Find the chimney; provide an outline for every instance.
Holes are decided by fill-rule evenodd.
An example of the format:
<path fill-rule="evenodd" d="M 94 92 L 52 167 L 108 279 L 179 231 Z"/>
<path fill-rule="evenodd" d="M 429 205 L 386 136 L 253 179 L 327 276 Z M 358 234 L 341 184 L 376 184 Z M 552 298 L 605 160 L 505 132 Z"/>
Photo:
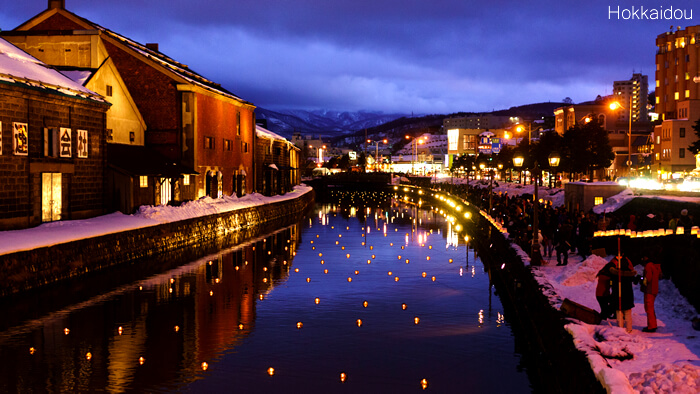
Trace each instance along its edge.
<path fill-rule="evenodd" d="M 65 9 L 65 0 L 48 0 L 48 9 Z"/>
<path fill-rule="evenodd" d="M 146 43 L 146 47 L 151 50 L 158 52 L 159 52 L 159 44 L 157 43 Z"/>

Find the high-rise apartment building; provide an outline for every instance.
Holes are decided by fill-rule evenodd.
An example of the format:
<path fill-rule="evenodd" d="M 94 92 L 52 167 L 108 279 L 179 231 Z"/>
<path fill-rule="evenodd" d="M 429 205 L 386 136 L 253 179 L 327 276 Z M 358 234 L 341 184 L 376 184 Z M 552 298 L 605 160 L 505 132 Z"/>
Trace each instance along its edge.
<path fill-rule="evenodd" d="M 648 112 L 647 108 L 648 96 L 648 77 L 639 73 L 633 73 L 632 78 L 626 81 L 613 81 L 613 93 L 616 100 L 626 107 L 629 105 L 631 107 L 632 121 L 634 123 L 648 121 Z M 618 119 L 625 122 L 629 122 L 629 110 L 627 111 L 622 111 Z"/>
<path fill-rule="evenodd" d="M 686 172 L 695 168 L 696 164 L 695 157 L 686 149 L 696 138 L 691 127 L 700 119 L 700 25 L 667 32 L 657 36 L 656 75 L 656 111 L 663 122 L 654 128 L 654 147 L 655 171 L 664 179 L 674 176 L 681 176 Z"/>

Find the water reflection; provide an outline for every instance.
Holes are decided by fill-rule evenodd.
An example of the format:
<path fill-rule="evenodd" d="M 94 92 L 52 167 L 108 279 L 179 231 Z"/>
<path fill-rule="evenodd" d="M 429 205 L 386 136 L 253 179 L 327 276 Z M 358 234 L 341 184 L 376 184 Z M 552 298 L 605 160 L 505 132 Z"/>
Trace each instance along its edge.
<path fill-rule="evenodd" d="M 518 367 L 519 358 L 513 351 L 513 339 L 498 298 L 493 298 L 489 278 L 457 229 L 431 208 L 406 205 L 385 193 L 334 193 L 334 202 L 320 205 L 304 221 L 270 235 L 198 260 L 172 270 L 135 282 L 93 298 L 10 327 L 0 332 L 0 392 L 89 391 L 153 391 L 231 392 L 233 387 L 241 392 L 407 392 L 426 389 L 439 392 L 472 391 L 530 392 L 526 376 Z"/>

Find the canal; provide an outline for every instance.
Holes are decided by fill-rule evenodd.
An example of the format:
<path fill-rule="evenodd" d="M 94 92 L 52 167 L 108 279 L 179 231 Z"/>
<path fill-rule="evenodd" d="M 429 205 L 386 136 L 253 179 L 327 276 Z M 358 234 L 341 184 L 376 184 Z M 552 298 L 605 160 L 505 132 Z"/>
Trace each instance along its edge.
<path fill-rule="evenodd" d="M 524 393 L 533 391 L 507 315 L 489 280 L 489 274 L 466 241 L 443 217 L 427 207 L 407 206 L 386 193 L 329 193 L 331 201 L 319 202 L 306 218 L 295 225 L 158 273 L 144 273 L 136 266 L 89 278 L 91 291 L 72 284 L 1 301 L 0 333 L 0 392 L 128 392 L 347 393 L 474 392 Z"/>

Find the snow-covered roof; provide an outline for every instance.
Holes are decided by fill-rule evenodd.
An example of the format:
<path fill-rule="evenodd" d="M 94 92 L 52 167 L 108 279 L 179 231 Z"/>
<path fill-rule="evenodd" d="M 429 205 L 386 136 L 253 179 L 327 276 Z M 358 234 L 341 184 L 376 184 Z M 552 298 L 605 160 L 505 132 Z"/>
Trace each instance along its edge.
<path fill-rule="evenodd" d="M 0 81 L 11 83 L 52 90 L 68 96 L 74 96 L 84 98 L 88 98 L 104 102 L 104 99 L 96 93 L 91 91 L 83 86 L 18 48 L 4 39 L 0 38 Z"/>
<path fill-rule="evenodd" d="M 282 137 L 282 136 L 264 128 L 262 126 L 256 125 L 256 135 L 259 137 L 271 139 L 280 140 L 287 142 L 286 138 Z"/>

